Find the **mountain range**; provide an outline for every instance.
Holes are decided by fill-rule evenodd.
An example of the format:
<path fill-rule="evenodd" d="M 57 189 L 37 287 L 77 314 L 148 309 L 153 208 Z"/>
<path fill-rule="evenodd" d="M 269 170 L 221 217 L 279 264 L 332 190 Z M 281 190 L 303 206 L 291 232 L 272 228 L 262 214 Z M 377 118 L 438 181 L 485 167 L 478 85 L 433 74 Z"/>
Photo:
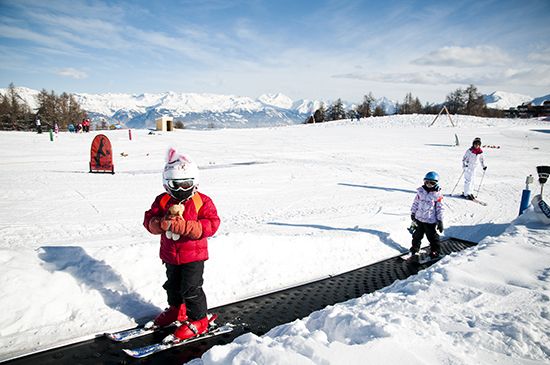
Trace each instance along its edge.
<path fill-rule="evenodd" d="M 323 102 L 326 108 L 333 102 L 303 99 L 295 101 L 283 94 L 265 94 L 255 99 L 244 96 L 190 93 L 178 93 L 169 91 L 161 93 L 130 94 L 118 93 L 89 94 L 85 93 L 73 93 L 76 99 L 93 121 L 104 120 L 110 124 L 122 124 L 130 128 L 154 128 L 156 119 L 162 116 L 172 116 L 174 120 L 183 122 L 185 128 L 203 129 L 208 128 L 249 127 L 263 127 L 303 123 Z M 540 103 L 544 100 L 550 100 L 550 95 L 535 99 L 525 95 L 497 91 L 484 96 L 488 108 L 505 109 L 519 105 L 525 102 L 535 102 Z M 35 97 L 40 91 L 18 86 L 16 90 L 21 97 L 31 108 L 36 109 L 38 105 Z M 382 107 L 387 114 L 394 114 L 397 102 L 384 97 L 376 100 L 376 105 Z M 344 102 L 344 109 L 353 109 L 356 104 Z M 0 89 L 0 94 L 5 94 L 6 89 Z"/>

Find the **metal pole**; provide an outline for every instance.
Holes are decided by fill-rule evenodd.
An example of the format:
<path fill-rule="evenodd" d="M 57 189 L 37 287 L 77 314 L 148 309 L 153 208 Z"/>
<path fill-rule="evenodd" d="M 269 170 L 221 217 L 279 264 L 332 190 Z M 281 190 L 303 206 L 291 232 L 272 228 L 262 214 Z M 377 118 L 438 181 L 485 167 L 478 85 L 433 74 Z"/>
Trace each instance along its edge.
<path fill-rule="evenodd" d="M 479 185 L 478 189 L 476 193 L 476 198 L 478 197 L 480 189 L 482 185 L 485 174 L 485 171 L 487 170 L 483 170 L 483 174 Z"/>
<path fill-rule="evenodd" d="M 461 179 L 464 173 L 464 170 L 462 170 L 462 172 L 457 182 L 451 192 L 451 196 L 453 194 Z"/>

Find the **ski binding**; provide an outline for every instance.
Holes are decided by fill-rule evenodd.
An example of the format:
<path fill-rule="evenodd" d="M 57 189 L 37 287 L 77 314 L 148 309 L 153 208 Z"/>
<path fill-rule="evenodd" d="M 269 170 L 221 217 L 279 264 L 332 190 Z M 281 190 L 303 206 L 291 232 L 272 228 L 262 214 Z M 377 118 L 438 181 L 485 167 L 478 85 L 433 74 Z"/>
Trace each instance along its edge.
<path fill-rule="evenodd" d="M 155 325 L 153 321 L 148 321 L 144 326 L 121 331 L 112 333 L 106 333 L 105 336 L 110 339 L 116 342 L 124 342 L 153 333 L 163 328 Z M 169 326 L 177 325 L 179 323 L 175 322 Z"/>

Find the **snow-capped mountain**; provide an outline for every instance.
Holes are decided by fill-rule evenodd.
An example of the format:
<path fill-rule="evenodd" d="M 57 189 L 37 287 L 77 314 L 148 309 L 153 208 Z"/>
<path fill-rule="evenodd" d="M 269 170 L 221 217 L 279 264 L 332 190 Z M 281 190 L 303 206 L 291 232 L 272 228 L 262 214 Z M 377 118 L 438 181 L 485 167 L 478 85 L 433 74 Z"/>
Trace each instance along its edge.
<path fill-rule="evenodd" d="M 539 106 L 543 105 L 545 101 L 550 101 L 550 94 L 544 96 L 536 98 L 531 101 L 532 105 Z"/>
<path fill-rule="evenodd" d="M 109 93 L 99 94 L 77 93 L 73 94 L 82 107 L 94 121 L 105 121 L 111 124 L 123 124 L 132 128 L 149 128 L 154 127 L 156 119 L 162 116 L 172 116 L 174 120 L 183 122 L 186 128 L 198 128 L 263 127 L 286 125 L 302 123 L 323 104 L 327 110 L 334 101 L 324 101 L 303 99 L 294 101 L 286 95 L 279 93 L 262 95 L 255 99 L 244 96 L 170 92 L 137 94 Z M 498 91 L 484 96 L 488 108 L 506 109 L 520 105 L 526 102 L 531 102 L 535 105 L 540 105 L 546 100 L 550 100 L 550 95 L 534 99 L 529 96 Z M 33 110 L 39 106 L 36 97 L 39 91 L 24 87 L 16 87 L 17 93 Z M 386 114 L 394 114 L 398 103 L 385 97 L 376 99 L 375 105 L 382 107 Z M 355 108 L 357 104 L 343 101 L 344 109 L 349 110 Z M 0 94 L 5 94 L 7 89 L 0 89 Z"/>
<path fill-rule="evenodd" d="M 242 96 L 210 94 L 164 92 L 159 93 L 130 94 L 116 93 L 93 94 L 83 93 L 77 93 L 73 94 L 83 109 L 87 111 L 92 120 L 104 120 L 113 124 L 121 123 L 133 128 L 149 128 L 154 126 L 155 120 L 161 116 L 171 116 L 176 121 L 182 121 L 186 128 L 277 126 L 302 123 L 322 102 L 294 101 L 282 93 L 262 95 L 256 99 Z M 36 96 L 40 91 L 18 86 L 16 89 L 22 100 L 35 110 L 38 106 Z M 0 94 L 5 94 L 6 89 L 0 89 Z"/>
<path fill-rule="evenodd" d="M 376 105 L 382 107 L 382 108 L 387 116 L 388 115 L 395 114 L 397 107 L 397 102 L 394 101 L 385 97 L 381 97 L 376 100 Z"/>
<path fill-rule="evenodd" d="M 103 118 L 111 122 L 123 123 L 129 127 L 137 128 L 152 127 L 156 118 L 163 116 L 172 116 L 175 121 L 182 121 L 186 127 L 196 128 L 208 126 L 217 127 L 229 127 L 233 125 L 244 126 L 248 125 L 253 126 L 281 125 L 292 124 L 303 121 L 304 117 L 290 108 L 293 100 L 281 94 L 271 95 L 263 95 L 256 99 L 245 97 L 230 95 L 187 93 L 163 92 L 165 93 L 132 95 L 128 94 L 75 94 L 78 101 L 94 120 Z"/>
<path fill-rule="evenodd" d="M 525 95 L 500 91 L 496 91 L 492 93 L 484 96 L 485 103 L 488 108 L 506 110 L 512 107 L 516 107 L 524 103 L 532 101 L 533 97 Z"/>

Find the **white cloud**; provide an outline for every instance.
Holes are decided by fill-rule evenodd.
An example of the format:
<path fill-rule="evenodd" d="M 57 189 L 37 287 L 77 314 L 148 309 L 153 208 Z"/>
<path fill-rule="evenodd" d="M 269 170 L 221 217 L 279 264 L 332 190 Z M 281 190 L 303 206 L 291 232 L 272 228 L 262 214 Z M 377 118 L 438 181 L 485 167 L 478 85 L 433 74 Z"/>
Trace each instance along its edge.
<path fill-rule="evenodd" d="M 444 47 L 434 51 L 417 59 L 412 61 L 414 64 L 421 65 L 443 66 L 466 67 L 475 67 L 491 65 L 502 65 L 510 61 L 510 57 L 504 52 L 497 47 L 489 46 L 465 47 L 454 47 Z"/>
<path fill-rule="evenodd" d="M 531 61 L 541 63 L 548 65 L 550 65 L 550 48 L 546 49 L 544 49 L 539 51 L 528 54 L 528 60 Z"/>
<path fill-rule="evenodd" d="M 76 79 L 84 79 L 88 77 L 88 75 L 86 72 L 82 71 L 72 68 L 65 68 L 56 72 L 56 74 L 66 77 L 68 77 Z"/>

